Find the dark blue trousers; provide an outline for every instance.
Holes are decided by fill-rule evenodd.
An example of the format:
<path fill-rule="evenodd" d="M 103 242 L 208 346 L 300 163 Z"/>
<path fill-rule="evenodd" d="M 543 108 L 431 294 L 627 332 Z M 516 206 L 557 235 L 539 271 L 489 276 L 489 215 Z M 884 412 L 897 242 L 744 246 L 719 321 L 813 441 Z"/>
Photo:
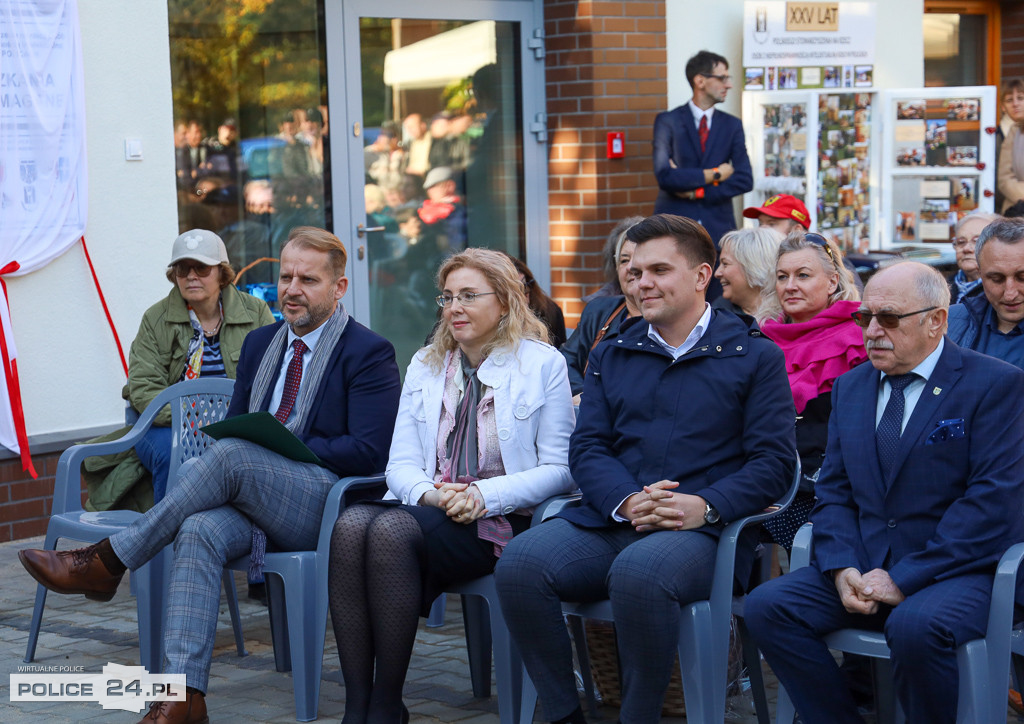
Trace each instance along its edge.
<path fill-rule="evenodd" d="M 579 527 L 563 519 L 552 519 L 515 537 L 507 546 L 494 572 L 504 618 L 535 685 L 546 720 L 557 720 L 570 714 L 580 704 L 573 672 L 571 645 L 561 611 L 561 601 L 587 602 L 611 598 L 622 672 L 622 705 L 619 720 L 625 724 L 652 724 L 660 721 L 662 704 L 670 678 L 678 643 L 681 606 L 710 596 L 717 545 L 715 537 L 696 531 L 664 531 L 642 534 L 625 525 L 591 529 Z"/>
<path fill-rule="evenodd" d="M 957 707 L 958 675 L 955 649 L 961 644 L 985 635 L 993 576 L 989 574 L 969 574 L 933 584 L 908 597 L 894 609 L 884 605 L 872 616 L 848 613 L 843 607 L 831 578 L 810 565 L 760 585 L 746 598 L 745 619 L 752 635 L 778 679 L 789 694 L 804 724 L 863 724 L 857 708 L 834 659 L 823 641 L 823 635 L 842 628 L 882 629 L 891 651 L 897 696 L 910 724 L 955 723 Z"/>

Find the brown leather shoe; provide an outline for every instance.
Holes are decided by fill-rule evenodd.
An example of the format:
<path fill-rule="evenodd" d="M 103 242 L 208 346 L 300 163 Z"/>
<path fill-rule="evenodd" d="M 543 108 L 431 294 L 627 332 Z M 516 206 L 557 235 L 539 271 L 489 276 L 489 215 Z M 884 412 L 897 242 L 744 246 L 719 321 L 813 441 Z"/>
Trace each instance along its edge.
<path fill-rule="evenodd" d="M 186 700 L 181 702 L 161 701 L 156 701 L 151 704 L 148 714 L 138 724 L 152 724 L 156 722 L 160 724 L 208 724 L 209 720 L 204 696 L 197 691 L 193 690 L 187 693 Z"/>
<path fill-rule="evenodd" d="M 124 574 L 112 575 L 97 554 L 98 543 L 85 548 L 60 552 L 35 549 L 27 549 L 19 551 L 19 558 L 25 568 L 40 584 L 57 593 L 66 594 L 83 594 L 91 600 L 111 601 Z"/>

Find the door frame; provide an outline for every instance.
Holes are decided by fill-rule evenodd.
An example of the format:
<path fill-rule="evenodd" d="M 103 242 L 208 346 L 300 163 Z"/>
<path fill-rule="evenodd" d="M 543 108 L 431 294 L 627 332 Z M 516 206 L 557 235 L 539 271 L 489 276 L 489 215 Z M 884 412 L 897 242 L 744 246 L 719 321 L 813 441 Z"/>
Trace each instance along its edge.
<path fill-rule="evenodd" d="M 397 17 L 413 19 L 432 19 L 440 17 L 435 4 L 414 0 L 324 0 L 329 122 L 332 136 L 330 145 L 334 218 L 334 233 L 345 243 L 349 253 L 348 274 L 351 282 L 344 301 L 350 312 L 357 320 L 372 327 L 370 316 L 369 261 L 365 253 L 360 260 L 359 248 L 366 241 L 357 237 L 356 226 L 366 223 L 363 188 L 363 134 L 355 135 L 353 128 L 363 120 L 359 17 Z M 490 20 L 519 23 L 522 124 L 524 226 L 526 245 L 527 263 L 542 286 L 550 289 L 550 252 L 548 222 L 548 147 L 545 134 L 536 135 L 530 125 L 546 113 L 545 70 L 543 47 L 537 52 L 529 46 L 533 37 L 543 38 L 543 0 L 447 0 L 442 18 L 471 21 Z"/>

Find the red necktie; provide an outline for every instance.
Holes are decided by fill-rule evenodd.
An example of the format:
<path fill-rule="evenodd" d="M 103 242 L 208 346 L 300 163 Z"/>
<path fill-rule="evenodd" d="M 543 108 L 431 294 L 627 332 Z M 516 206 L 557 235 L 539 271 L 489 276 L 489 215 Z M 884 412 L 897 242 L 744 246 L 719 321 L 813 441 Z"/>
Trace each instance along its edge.
<path fill-rule="evenodd" d="M 698 130 L 701 148 L 701 152 L 704 153 L 706 149 L 707 140 L 709 135 L 707 116 L 705 115 L 701 117 Z"/>
<path fill-rule="evenodd" d="M 275 416 L 283 425 L 286 421 L 293 408 L 300 386 L 303 364 L 303 355 L 308 348 L 301 339 L 296 339 L 293 343 L 293 356 L 287 369 L 285 383 L 281 401 Z"/>

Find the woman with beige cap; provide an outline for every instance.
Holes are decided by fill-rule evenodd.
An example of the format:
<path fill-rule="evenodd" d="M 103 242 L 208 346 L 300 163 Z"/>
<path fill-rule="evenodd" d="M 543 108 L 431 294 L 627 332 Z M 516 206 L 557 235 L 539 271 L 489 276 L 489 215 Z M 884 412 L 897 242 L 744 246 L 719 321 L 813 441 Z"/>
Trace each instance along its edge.
<path fill-rule="evenodd" d="M 195 229 L 179 235 L 173 243 L 171 260 L 165 275 L 173 285 L 167 296 L 146 310 L 130 352 L 128 381 L 121 395 L 140 413 L 165 388 L 179 381 L 205 376 L 234 377 L 242 342 L 249 331 L 273 322 L 274 318 L 265 302 L 240 291 L 231 284 L 235 274 L 229 262 L 225 246 L 220 237 L 208 230 Z M 171 438 L 169 407 L 155 417 L 153 425 L 131 455 L 110 456 L 91 466 L 86 476 L 89 492 L 88 507 L 93 510 L 118 509 L 146 510 L 161 499 L 166 491 Z M 146 470 L 153 475 L 152 493 L 144 484 Z M 115 439 L 125 433 L 119 431 L 101 439 Z"/>

